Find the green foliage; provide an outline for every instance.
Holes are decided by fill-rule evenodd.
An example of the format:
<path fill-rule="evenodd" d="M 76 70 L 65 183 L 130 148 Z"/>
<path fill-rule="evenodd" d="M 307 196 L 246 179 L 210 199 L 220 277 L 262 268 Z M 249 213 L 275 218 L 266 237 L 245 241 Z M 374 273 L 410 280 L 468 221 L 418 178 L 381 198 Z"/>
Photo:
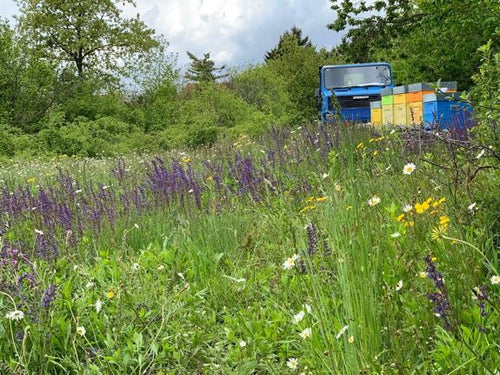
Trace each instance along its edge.
<path fill-rule="evenodd" d="M 426 15 L 417 10 L 414 0 L 380 0 L 369 2 L 364 1 L 360 2 L 339 0 L 330 0 L 332 9 L 336 12 L 336 20 L 327 27 L 337 32 L 347 30 L 340 46 L 335 49 L 348 63 L 360 63 L 374 61 L 374 51 L 381 49 L 390 49 L 393 45 L 392 41 L 395 37 L 415 31 L 415 27 L 420 19 Z"/>
<path fill-rule="evenodd" d="M 260 129 L 267 126 L 266 116 L 262 116 L 259 111 L 235 95 L 228 89 L 215 83 L 211 83 L 200 86 L 197 90 L 190 91 L 186 94 L 187 98 L 182 103 L 180 113 L 179 124 L 186 132 L 187 142 L 191 145 L 200 144 L 199 142 L 206 139 L 210 144 L 214 141 L 216 129 L 221 132 L 237 126 L 241 129 L 249 130 L 254 126 Z M 238 129 L 232 130 L 238 132 Z"/>
<path fill-rule="evenodd" d="M 53 153 L 71 156 L 75 155 L 92 157 L 116 155 L 137 147 L 144 148 L 140 141 L 146 140 L 138 131 L 126 123 L 112 117 L 102 117 L 95 120 L 91 120 L 84 117 L 79 117 L 70 122 L 63 122 L 55 123 L 39 132 L 39 139 L 44 143 L 46 150 Z"/>
<path fill-rule="evenodd" d="M 98 2 L 91 0 L 72 0 L 61 2 L 46 0 L 17 0 L 21 15 L 19 19 L 22 31 L 31 43 L 31 46 L 39 49 L 49 58 L 61 65 L 69 65 L 76 70 L 80 77 L 87 73 L 105 75 L 109 72 L 119 70 L 118 61 L 122 59 L 126 60 L 130 55 L 144 52 L 155 46 L 156 42 L 152 37 L 154 31 L 150 29 L 138 18 L 124 19 L 118 4 L 134 4 L 133 0 L 103 0 Z"/>
<path fill-rule="evenodd" d="M 414 82 L 432 82 L 441 79 L 446 81 L 453 80 L 459 82 L 459 89 L 469 89 L 472 84 L 472 77 L 477 71 L 481 63 L 481 54 L 476 50 L 491 39 L 494 48 L 500 48 L 500 40 L 497 33 L 500 28 L 500 9 L 497 1 L 489 1 L 457 0 L 442 2 L 428 1 L 419 1 L 419 12 L 425 15 L 409 33 L 395 37 L 390 48 L 375 53 L 376 57 L 385 59 L 393 63 L 395 74 L 399 82 L 409 83 Z M 462 37 L 467 34 L 467 38 Z"/>
<path fill-rule="evenodd" d="M 320 56 L 312 46 L 299 46 L 294 38 L 284 38 L 280 48 L 281 54 L 277 57 L 267 62 L 268 67 L 279 76 L 285 83 L 286 91 L 294 107 L 299 112 L 293 123 L 309 121 L 317 116 L 316 105 L 316 100 L 313 95 L 314 89 L 318 87 L 318 67 L 324 64 Z"/>
<path fill-rule="evenodd" d="M 0 21 L 0 121 L 32 133 L 40 129 L 39 121 L 50 107 L 55 96 L 55 90 L 54 83 L 56 74 L 53 68 L 38 56 L 27 53 L 26 48 L 14 30 L 4 21 Z"/>
<path fill-rule="evenodd" d="M 287 83 L 284 78 L 268 65 L 262 65 L 260 66 L 249 67 L 235 77 L 231 82 L 230 87 L 232 91 L 247 103 L 255 107 L 260 111 L 268 115 L 272 116 L 273 122 L 279 125 L 286 125 L 292 122 L 298 115 L 296 107 L 293 104 L 289 93 L 287 89 Z"/>
<path fill-rule="evenodd" d="M 203 58 L 199 58 L 195 56 L 195 55 L 188 51 L 187 54 L 191 61 L 190 66 L 185 76 L 186 79 L 196 83 L 207 83 L 214 82 L 220 78 L 224 78 L 228 76 L 228 74 L 220 74 L 217 72 L 222 72 L 225 68 L 225 66 L 215 67 L 215 63 L 210 57 L 210 53 L 205 53 Z"/>
<path fill-rule="evenodd" d="M 479 135 L 479 140 L 482 145 L 491 146 L 490 150 L 497 155 L 500 151 L 500 129 L 498 129 L 498 121 L 500 117 L 500 48 L 494 50 L 492 41 L 491 40 L 483 46 L 478 49 L 482 56 L 482 63 L 478 71 L 473 77 L 474 83 L 474 87 L 471 92 L 474 100 L 475 110 L 475 116 L 480 122 L 478 127 L 473 131 Z"/>

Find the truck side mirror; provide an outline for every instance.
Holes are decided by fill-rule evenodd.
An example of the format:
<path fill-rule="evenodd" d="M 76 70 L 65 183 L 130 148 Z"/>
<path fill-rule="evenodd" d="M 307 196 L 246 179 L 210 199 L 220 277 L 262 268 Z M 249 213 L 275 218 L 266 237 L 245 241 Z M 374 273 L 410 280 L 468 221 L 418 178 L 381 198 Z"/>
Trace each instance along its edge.
<path fill-rule="evenodd" d="M 315 89 L 315 97 L 318 99 L 322 98 L 321 97 L 321 93 L 319 88 Z"/>

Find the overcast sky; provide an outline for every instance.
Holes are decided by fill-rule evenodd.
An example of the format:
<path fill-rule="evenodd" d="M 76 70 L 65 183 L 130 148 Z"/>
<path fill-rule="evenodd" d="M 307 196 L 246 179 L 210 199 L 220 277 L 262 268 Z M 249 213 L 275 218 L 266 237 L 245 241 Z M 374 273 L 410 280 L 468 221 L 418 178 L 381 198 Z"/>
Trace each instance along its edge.
<path fill-rule="evenodd" d="M 181 66 L 188 64 L 187 50 L 199 56 L 209 51 L 218 65 L 224 64 L 238 67 L 262 61 L 266 51 L 274 47 L 277 43 L 281 34 L 295 25 L 302 29 L 304 35 L 308 36 L 315 46 L 331 48 L 340 42 L 339 34 L 327 29 L 326 25 L 334 20 L 335 12 L 330 9 L 330 0 L 175 0 L 136 0 L 137 7 L 125 10 L 126 16 L 132 16 L 138 13 L 143 20 L 159 34 L 163 34 L 170 43 L 170 52 L 178 54 L 178 61 Z M 10 18 L 18 10 L 13 0 L 0 0 L 0 16 Z"/>

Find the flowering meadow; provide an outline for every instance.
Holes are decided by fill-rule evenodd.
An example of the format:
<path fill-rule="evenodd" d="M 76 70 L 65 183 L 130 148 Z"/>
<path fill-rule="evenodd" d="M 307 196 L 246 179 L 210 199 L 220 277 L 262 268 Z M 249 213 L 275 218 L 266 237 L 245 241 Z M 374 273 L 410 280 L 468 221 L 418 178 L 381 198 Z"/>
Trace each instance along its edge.
<path fill-rule="evenodd" d="M 498 374 L 500 370 L 500 302 L 498 162 L 493 149 L 470 142 L 470 135 L 316 124 L 302 127 L 275 129 L 257 139 L 223 140 L 209 148 L 99 160 L 58 157 L 51 160 L 16 161 L 0 166 L 0 374 L 470 374 Z"/>

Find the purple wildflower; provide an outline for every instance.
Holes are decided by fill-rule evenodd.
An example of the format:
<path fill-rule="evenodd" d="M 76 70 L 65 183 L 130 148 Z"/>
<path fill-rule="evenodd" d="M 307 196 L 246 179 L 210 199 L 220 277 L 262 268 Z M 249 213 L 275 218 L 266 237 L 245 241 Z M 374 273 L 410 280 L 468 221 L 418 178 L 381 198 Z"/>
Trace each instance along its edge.
<path fill-rule="evenodd" d="M 56 296 L 57 290 L 55 286 L 51 284 L 45 291 L 42 298 L 42 306 L 45 310 L 49 310 L 50 307 Z"/>
<path fill-rule="evenodd" d="M 445 329 L 451 330 L 452 326 L 448 316 L 451 312 L 451 305 L 449 301 L 446 289 L 444 285 L 444 279 L 441 273 L 437 271 L 434 263 L 432 260 L 431 256 L 427 255 L 425 258 L 427 265 L 427 276 L 432 280 L 437 291 L 433 293 L 428 293 L 427 296 L 430 301 L 434 303 L 434 310 L 435 316 L 443 320 Z"/>

